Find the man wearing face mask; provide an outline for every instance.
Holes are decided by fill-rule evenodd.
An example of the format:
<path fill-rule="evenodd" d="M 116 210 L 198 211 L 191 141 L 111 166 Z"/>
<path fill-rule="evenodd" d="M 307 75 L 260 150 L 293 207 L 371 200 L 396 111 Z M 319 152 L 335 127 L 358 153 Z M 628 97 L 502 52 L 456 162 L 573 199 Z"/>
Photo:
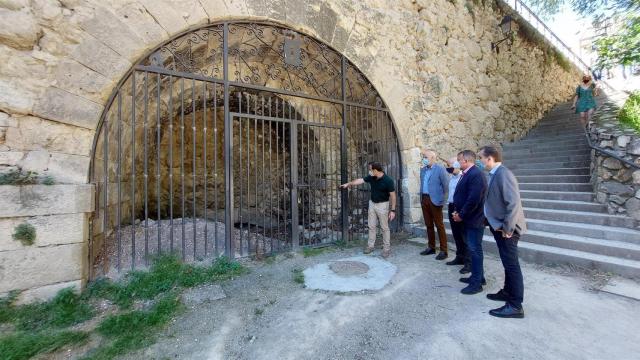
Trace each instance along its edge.
<path fill-rule="evenodd" d="M 438 234 L 440 251 L 436 258 L 438 260 L 443 260 L 448 257 L 447 240 L 443 218 L 443 207 L 446 199 L 445 195 L 447 191 L 449 180 L 445 168 L 441 165 L 435 163 L 437 154 L 431 150 L 423 149 L 421 155 L 422 155 L 420 176 L 421 182 L 421 203 L 423 215 L 427 231 L 428 242 L 425 250 L 420 253 L 422 255 L 430 255 L 435 253 L 435 235 L 434 224 Z"/>
<path fill-rule="evenodd" d="M 476 154 L 470 150 L 464 150 L 458 154 L 457 158 L 460 164 L 462 172 L 461 178 L 458 182 L 454 196 L 454 211 L 451 218 L 456 222 L 463 222 L 465 230 L 465 237 L 467 248 L 471 261 L 471 276 L 467 278 L 461 278 L 460 281 L 469 284 L 460 292 L 468 295 L 477 294 L 483 290 L 482 286 L 486 284 L 483 268 L 483 255 L 482 242 L 485 224 L 484 207 L 485 195 L 487 191 L 487 181 L 485 176 L 479 168 L 475 166 Z"/>
<path fill-rule="evenodd" d="M 455 156 L 448 161 L 447 171 L 451 176 L 449 181 L 448 194 L 448 217 L 452 233 L 456 246 L 456 256 L 453 260 L 446 263 L 448 265 L 463 265 L 463 267 L 460 271 L 461 274 L 465 274 L 471 272 L 471 263 L 468 254 L 464 238 L 464 226 L 462 222 L 455 222 L 453 219 L 453 214 L 455 205 L 453 200 L 456 188 L 461 176 L 460 164 Z"/>
<path fill-rule="evenodd" d="M 365 183 L 369 183 L 371 188 L 368 215 L 368 226 L 369 230 L 367 247 L 364 251 L 365 255 L 370 253 L 374 250 L 378 221 L 382 230 L 383 238 L 383 249 L 382 256 L 387 259 L 390 255 L 390 231 L 388 223 L 394 220 L 396 212 L 396 202 L 395 183 L 394 179 L 384 173 L 382 165 L 377 162 L 372 162 L 368 164 L 369 171 L 369 175 L 363 178 L 360 178 L 341 185 L 343 189 L 358 185 Z"/>

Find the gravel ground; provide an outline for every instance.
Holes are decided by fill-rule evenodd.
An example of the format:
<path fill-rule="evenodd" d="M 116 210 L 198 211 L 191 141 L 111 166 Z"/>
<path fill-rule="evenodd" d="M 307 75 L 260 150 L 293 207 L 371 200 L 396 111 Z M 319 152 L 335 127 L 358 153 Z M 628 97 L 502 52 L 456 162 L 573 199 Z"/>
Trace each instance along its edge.
<path fill-rule="evenodd" d="M 431 257 L 418 256 L 420 248 L 411 243 L 393 244 L 390 260 L 399 269 L 390 284 L 379 292 L 339 293 L 307 290 L 292 280 L 292 269 L 304 269 L 319 263 L 359 255 L 360 249 L 336 251 L 309 258 L 289 254 L 279 255 L 275 263 L 247 263 L 253 269 L 250 274 L 223 284 L 227 298 L 194 306 L 178 318 L 162 333 L 158 342 L 149 348 L 129 355 L 126 359 L 489 359 L 633 359 L 640 351 L 640 343 L 631 340 L 640 330 L 640 313 L 637 301 L 589 290 L 594 279 L 588 275 L 524 264 L 526 319 L 498 319 L 488 315 L 488 310 L 502 304 L 485 299 L 486 293 L 498 290 L 503 280 L 501 265 L 496 257 L 488 255 L 485 262 L 488 285 L 482 294 L 467 296 L 460 294 L 458 266 L 447 266 Z"/>

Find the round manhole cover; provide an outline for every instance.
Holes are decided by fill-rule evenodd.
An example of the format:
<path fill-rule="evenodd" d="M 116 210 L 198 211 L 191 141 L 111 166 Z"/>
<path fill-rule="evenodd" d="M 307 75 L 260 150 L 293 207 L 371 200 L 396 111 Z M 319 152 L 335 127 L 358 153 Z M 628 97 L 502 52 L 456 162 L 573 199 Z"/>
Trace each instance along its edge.
<path fill-rule="evenodd" d="M 355 261 L 336 261 L 329 266 L 332 271 L 336 274 L 340 276 L 348 276 L 361 275 L 367 273 L 369 270 L 369 266 L 363 262 Z"/>

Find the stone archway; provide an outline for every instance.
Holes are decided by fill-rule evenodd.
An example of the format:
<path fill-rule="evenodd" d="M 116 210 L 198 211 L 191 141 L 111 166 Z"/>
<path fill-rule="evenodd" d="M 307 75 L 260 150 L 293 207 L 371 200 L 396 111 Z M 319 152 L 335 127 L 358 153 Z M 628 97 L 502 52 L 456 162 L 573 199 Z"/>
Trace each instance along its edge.
<path fill-rule="evenodd" d="M 183 33 L 155 49 L 135 65 L 116 88 L 102 116 L 92 153 L 91 182 L 96 184 L 96 211 L 91 221 L 90 263 L 101 264 L 102 272 L 138 265 L 146 263 L 150 255 L 166 252 L 179 252 L 183 258 L 193 260 L 224 254 L 229 256 L 262 255 L 286 248 L 318 245 L 365 235 L 367 190 L 362 187 L 350 193 L 338 191 L 338 185 L 346 179 L 365 175 L 367 161 L 382 161 L 399 188 L 402 177 L 399 144 L 389 111 L 371 83 L 347 58 L 315 38 L 279 25 L 269 23 L 236 21 L 210 25 Z"/>

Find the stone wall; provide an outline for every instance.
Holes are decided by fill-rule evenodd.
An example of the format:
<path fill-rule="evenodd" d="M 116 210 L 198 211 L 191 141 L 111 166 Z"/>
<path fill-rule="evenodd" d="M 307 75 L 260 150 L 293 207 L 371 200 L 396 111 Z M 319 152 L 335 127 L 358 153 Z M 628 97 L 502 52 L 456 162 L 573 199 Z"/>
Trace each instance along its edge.
<path fill-rule="evenodd" d="M 108 2 L 93 0 L 0 0 L 0 102 L 0 169 L 19 168 L 53 176 L 55 181 L 79 192 L 85 189 L 96 127 L 113 88 L 144 54 L 186 29 L 228 19 L 253 19 L 278 23 L 314 36 L 344 54 L 368 77 L 389 107 L 397 129 L 402 152 L 403 174 L 404 218 L 407 223 L 421 221 L 417 195 L 419 146 L 436 148 L 443 160 L 463 148 L 475 149 L 482 143 L 512 141 L 526 133 L 552 105 L 571 96 L 578 73 L 568 72 L 546 57 L 539 47 L 518 36 L 510 51 L 503 47 L 499 55 L 491 50 L 491 43 L 502 37 L 497 25 L 504 14 L 495 1 L 442 0 L 396 1 L 368 0 L 121 0 Z M 41 286 L 34 283 L 7 282 L 7 264 L 2 264 L 2 289 L 25 289 Z M 37 270 L 36 263 L 48 262 L 47 257 L 33 256 L 34 261 L 21 263 L 25 272 Z M 53 238 L 63 237 L 66 227 L 53 226 L 44 233 Z M 80 214 L 92 207 L 93 196 L 86 195 L 82 209 L 71 213 Z M 15 222 L 16 217 L 36 215 L 5 212 L 3 219 Z M 86 218 L 76 222 L 87 240 Z M 2 248 L 4 258 L 12 258 L 14 249 Z M 5 208 L 6 198 L 1 197 L 0 208 Z M 79 252 L 76 264 L 85 259 Z M 63 281 L 52 278 L 49 283 Z"/>
<path fill-rule="evenodd" d="M 592 182 L 596 191 L 596 201 L 607 205 L 609 214 L 627 215 L 640 222 L 640 170 L 632 167 L 617 159 L 596 151 L 592 151 L 592 161 L 591 166 Z M 590 137 L 593 144 L 613 152 L 619 156 L 640 166 L 640 135 L 633 129 L 622 124 L 618 120 L 619 107 L 615 102 L 608 98 L 593 116 L 593 123 L 590 128 Z"/>

